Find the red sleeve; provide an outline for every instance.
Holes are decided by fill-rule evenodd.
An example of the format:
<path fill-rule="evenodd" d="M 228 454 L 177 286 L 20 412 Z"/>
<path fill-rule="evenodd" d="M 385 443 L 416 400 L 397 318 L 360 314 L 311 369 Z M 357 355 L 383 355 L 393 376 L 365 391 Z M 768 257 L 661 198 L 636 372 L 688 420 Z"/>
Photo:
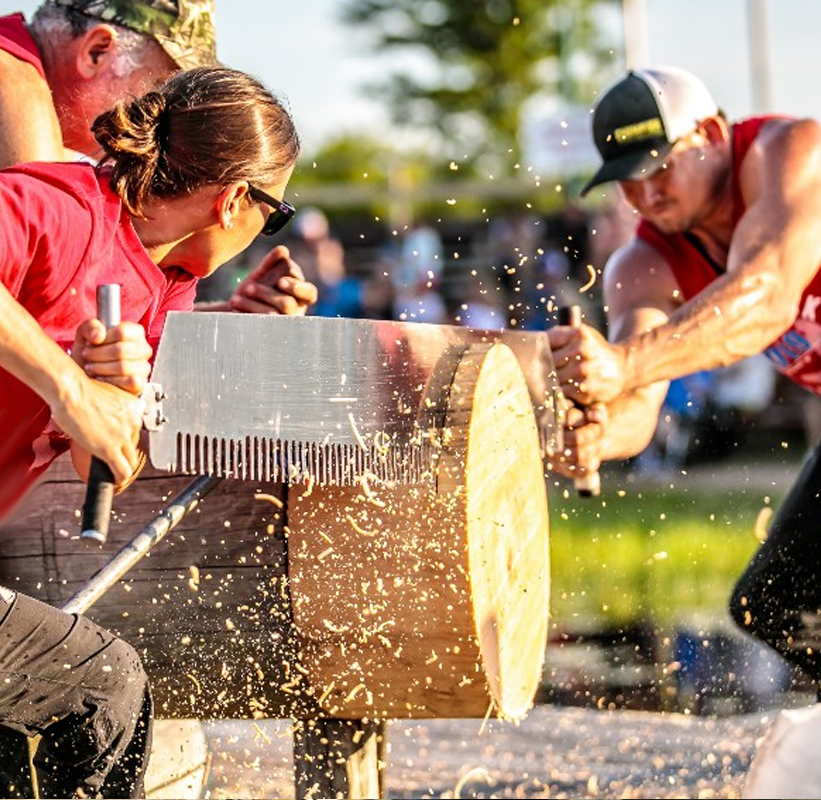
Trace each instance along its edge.
<path fill-rule="evenodd" d="M 41 180 L 15 172 L 0 172 L 0 280 L 24 305 L 30 293 L 39 297 L 58 297 L 67 287 L 89 244 L 91 221 L 87 210 L 80 207 L 75 200 Z M 39 309 L 28 309 L 34 313 Z"/>
<path fill-rule="evenodd" d="M 169 311 L 184 311 L 189 312 L 193 311 L 197 283 L 197 279 L 188 273 L 178 269 L 172 269 L 167 272 L 167 287 L 156 314 L 149 325 L 147 336 L 153 347 L 158 341 L 164 325 L 166 316 Z"/>
<path fill-rule="evenodd" d="M 28 63 L 35 67 L 42 78 L 46 80 L 43 68 L 41 57 L 36 44 L 25 26 L 24 14 L 18 13 L 0 17 L 0 49 L 4 50 L 20 60 Z"/>

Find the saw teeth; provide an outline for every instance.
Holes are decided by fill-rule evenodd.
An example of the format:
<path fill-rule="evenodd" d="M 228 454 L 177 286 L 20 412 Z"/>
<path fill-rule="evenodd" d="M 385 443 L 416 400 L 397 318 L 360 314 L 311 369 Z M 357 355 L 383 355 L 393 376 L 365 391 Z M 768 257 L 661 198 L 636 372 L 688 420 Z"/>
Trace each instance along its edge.
<path fill-rule="evenodd" d="M 205 474 L 234 479 L 296 484 L 301 483 L 314 483 L 318 485 L 355 485 L 365 475 L 384 483 L 420 483 L 434 480 L 439 451 L 426 436 L 402 448 L 379 443 L 364 447 L 355 444 L 321 443 L 274 440 L 263 437 L 250 437 L 240 440 L 180 432 L 177 435 L 176 462 L 170 466 L 172 470 L 188 474 Z"/>

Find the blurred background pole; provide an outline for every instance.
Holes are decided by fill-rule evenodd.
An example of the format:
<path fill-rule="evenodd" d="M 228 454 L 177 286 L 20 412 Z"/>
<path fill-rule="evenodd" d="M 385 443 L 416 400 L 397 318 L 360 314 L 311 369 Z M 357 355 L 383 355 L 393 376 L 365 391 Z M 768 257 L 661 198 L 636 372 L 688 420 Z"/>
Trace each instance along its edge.
<path fill-rule="evenodd" d="M 386 166 L 387 180 L 388 224 L 391 229 L 404 233 L 414 218 L 414 209 L 411 195 L 413 187 L 413 182 L 409 167 L 395 150 L 391 149 L 388 155 L 388 162 Z"/>
<path fill-rule="evenodd" d="M 648 46 L 646 4 L 644 0 L 622 0 L 622 9 L 624 40 L 625 66 L 628 70 L 648 66 Z"/>
<path fill-rule="evenodd" d="M 772 111 L 771 94 L 771 75 L 768 38 L 767 11 L 767 0 L 747 0 L 748 34 L 748 41 L 750 60 L 753 112 L 758 114 Z"/>

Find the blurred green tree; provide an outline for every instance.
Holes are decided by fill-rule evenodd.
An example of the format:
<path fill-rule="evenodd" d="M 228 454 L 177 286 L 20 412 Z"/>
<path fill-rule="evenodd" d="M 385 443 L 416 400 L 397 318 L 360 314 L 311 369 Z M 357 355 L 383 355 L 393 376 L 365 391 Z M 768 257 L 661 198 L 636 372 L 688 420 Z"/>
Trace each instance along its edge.
<path fill-rule="evenodd" d="M 529 102 L 538 97 L 559 97 L 569 103 L 589 103 L 602 78 L 602 70 L 614 69 L 614 43 L 618 33 L 616 4 L 606 0 L 347 0 L 341 10 L 341 20 L 364 34 L 375 53 L 403 51 L 424 56 L 400 72 L 395 71 L 362 89 L 388 104 L 396 126 L 436 130 L 461 152 L 492 162 L 514 164 L 520 156 L 519 132 L 522 116 Z"/>
<path fill-rule="evenodd" d="M 525 212 L 551 213 L 563 204 L 563 195 L 551 186 L 546 190 L 538 178 L 524 169 L 515 169 L 508 177 L 491 178 L 479 168 L 475 159 L 464 156 L 457 161 L 433 154 L 421 146 L 399 148 L 393 143 L 362 135 L 345 135 L 330 140 L 301 162 L 290 183 L 289 193 L 299 206 L 316 205 L 330 212 L 335 225 L 357 225 L 367 239 L 372 237 L 367 231 L 385 228 L 398 234 L 419 214 L 431 219 L 466 220 L 486 220 L 498 213 L 515 208 Z"/>

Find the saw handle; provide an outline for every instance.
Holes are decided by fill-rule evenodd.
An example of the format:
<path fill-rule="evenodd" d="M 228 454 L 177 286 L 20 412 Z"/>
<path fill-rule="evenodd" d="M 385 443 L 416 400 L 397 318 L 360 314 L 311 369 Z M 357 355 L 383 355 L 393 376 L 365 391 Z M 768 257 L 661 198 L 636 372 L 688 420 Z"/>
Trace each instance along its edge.
<path fill-rule="evenodd" d="M 97 457 L 92 456 L 82 515 L 81 538 L 97 542 L 101 545 L 105 543 L 107 539 L 115 485 L 112 471 L 106 463 Z M 107 329 L 120 323 L 121 319 L 120 300 L 120 286 L 116 284 L 105 284 L 97 287 L 96 299 L 97 303 L 97 315 Z"/>
<path fill-rule="evenodd" d="M 601 484 L 599 471 L 574 478 L 575 487 L 579 496 L 584 497 L 588 497 L 599 496 L 601 492 Z M 558 310 L 558 325 L 565 325 L 576 328 L 580 328 L 582 324 L 582 317 L 580 305 L 571 305 L 569 306 L 561 306 Z M 574 403 L 577 407 L 582 408 L 580 404 Z"/>

